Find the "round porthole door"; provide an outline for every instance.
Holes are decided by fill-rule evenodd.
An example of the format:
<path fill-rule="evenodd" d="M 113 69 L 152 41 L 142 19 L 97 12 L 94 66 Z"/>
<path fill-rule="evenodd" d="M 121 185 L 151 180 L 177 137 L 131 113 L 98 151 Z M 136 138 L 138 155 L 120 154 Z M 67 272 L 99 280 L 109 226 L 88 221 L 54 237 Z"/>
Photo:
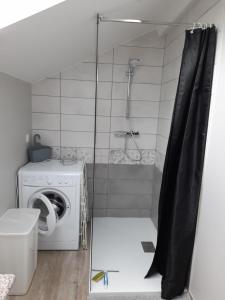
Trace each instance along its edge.
<path fill-rule="evenodd" d="M 32 195 L 28 202 L 28 207 L 40 209 L 41 213 L 39 219 L 39 234 L 48 236 L 52 234 L 57 226 L 60 226 L 64 221 L 70 212 L 70 203 L 68 199 L 65 194 L 57 190 L 53 189 L 43 189 Z"/>
<path fill-rule="evenodd" d="M 39 222 L 38 226 L 39 232 L 41 235 L 50 236 L 54 231 L 56 227 L 58 219 L 56 211 L 50 200 L 42 193 L 35 193 L 31 198 L 28 203 L 28 207 L 33 208 L 39 209 L 40 211 Z"/>

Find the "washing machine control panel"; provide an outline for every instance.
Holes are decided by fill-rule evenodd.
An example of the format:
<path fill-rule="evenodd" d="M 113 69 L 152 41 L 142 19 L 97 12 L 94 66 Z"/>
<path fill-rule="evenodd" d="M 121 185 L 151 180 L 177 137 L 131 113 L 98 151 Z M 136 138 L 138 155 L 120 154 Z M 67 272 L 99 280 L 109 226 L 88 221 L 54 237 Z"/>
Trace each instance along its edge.
<path fill-rule="evenodd" d="M 63 176 L 59 175 L 50 175 L 52 176 L 44 175 L 23 175 L 22 180 L 22 184 L 28 186 L 43 186 L 41 187 L 49 186 L 53 186 L 57 187 L 64 186 L 74 186 L 75 184 L 75 180 L 74 176 L 64 175 Z"/>

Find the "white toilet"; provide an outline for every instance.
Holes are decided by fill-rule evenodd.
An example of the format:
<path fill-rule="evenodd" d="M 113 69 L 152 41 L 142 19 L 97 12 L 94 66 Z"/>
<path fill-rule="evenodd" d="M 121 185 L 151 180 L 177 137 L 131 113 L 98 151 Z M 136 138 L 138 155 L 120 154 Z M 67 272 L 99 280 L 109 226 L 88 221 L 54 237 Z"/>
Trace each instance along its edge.
<path fill-rule="evenodd" d="M 21 209 L 9 209 L 0 219 L 0 274 L 15 274 L 16 278 L 9 295 L 21 295 L 26 294 L 31 282 L 35 270 L 37 265 L 37 253 L 38 235 L 37 222 L 39 217 L 40 211 L 39 209 L 32 209 L 24 208 L 26 209 L 19 208 Z"/>

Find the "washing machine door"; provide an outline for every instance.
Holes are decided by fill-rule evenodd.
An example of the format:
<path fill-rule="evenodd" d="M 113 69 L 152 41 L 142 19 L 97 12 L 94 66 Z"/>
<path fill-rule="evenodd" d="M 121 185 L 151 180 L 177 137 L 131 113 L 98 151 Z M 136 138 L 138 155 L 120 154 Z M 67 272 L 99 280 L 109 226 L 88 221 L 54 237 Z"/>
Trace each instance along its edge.
<path fill-rule="evenodd" d="M 47 196 L 46 196 L 42 193 L 35 193 L 31 198 L 28 203 L 28 207 L 33 208 L 40 209 L 41 212 L 39 218 L 39 232 L 41 235 L 50 236 L 54 231 L 56 227 L 58 218 L 55 210 L 53 205 Z"/>

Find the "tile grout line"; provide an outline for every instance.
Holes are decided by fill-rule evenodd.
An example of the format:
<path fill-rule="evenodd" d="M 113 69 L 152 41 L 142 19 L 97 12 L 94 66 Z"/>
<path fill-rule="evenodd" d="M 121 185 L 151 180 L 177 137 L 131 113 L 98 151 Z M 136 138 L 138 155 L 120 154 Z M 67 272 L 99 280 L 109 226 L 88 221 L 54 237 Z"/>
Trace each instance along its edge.
<path fill-rule="evenodd" d="M 93 83 L 94 85 L 95 81 L 94 80 L 76 79 L 61 79 L 62 83 L 64 81 L 72 81 L 78 83 L 82 82 L 87 83 Z M 132 84 L 137 85 L 147 85 L 156 86 L 160 86 L 160 83 L 154 82 L 135 82 Z M 101 83 L 106 84 L 104 83 L 110 84 L 113 82 L 110 80 L 105 81 L 101 80 L 99 82 L 101 85 Z M 122 81 L 114 81 L 114 84 L 126 84 L 126 82 L 121 80 Z M 60 79 L 56 78 L 47 78 L 45 79 L 51 80 L 55 80 L 60 81 Z M 159 66 L 159 68 L 162 68 L 162 66 Z M 35 95 L 35 93 L 31 93 L 34 95 Z M 52 96 L 54 96 L 53 94 Z M 55 97 L 57 97 L 56 95 Z M 63 95 L 62 97 L 64 97 Z"/>
<path fill-rule="evenodd" d="M 90 117 L 94 117 L 94 115 L 86 114 L 68 113 L 62 113 L 62 115 L 69 116 L 75 116 Z M 45 112 L 38 111 L 36 112 L 32 112 L 32 114 L 41 115 L 53 115 L 58 116 L 60 115 L 60 111 L 59 113 Z M 147 116 L 132 116 L 131 119 L 157 119 L 157 117 Z M 112 118 L 124 118 L 124 115 L 112 115 Z M 109 116 L 111 115 L 104 115 L 100 114 L 96 116 L 98 117 L 107 118 L 111 117 Z M 172 102 L 175 100 L 165 100 L 161 101 L 166 103 L 168 102 Z"/>
<path fill-rule="evenodd" d="M 155 150 L 155 154 L 157 157 L 158 145 L 158 139 L 159 125 L 160 117 L 159 119 L 160 115 L 160 105 L 162 101 L 161 100 L 162 94 L 163 78 L 163 74 L 165 70 L 164 68 L 165 56 L 165 50 L 166 38 L 165 41 L 164 47 L 163 58 L 163 64 L 162 71 L 161 82 L 160 95 L 159 108 L 157 120 L 157 126 L 156 141 Z M 156 159 L 157 159 L 155 156 L 155 160 L 154 165 L 156 165 Z"/>
<path fill-rule="evenodd" d="M 108 158 L 107 175 L 107 194 L 105 208 L 105 216 L 107 216 L 107 211 L 109 200 L 109 181 L 110 173 L 109 175 L 110 169 L 111 151 L 111 138 L 112 120 L 112 111 L 113 95 L 114 77 L 114 70 L 115 54 L 115 50 L 113 47 L 112 58 L 112 74 L 111 91 L 110 108 L 110 126 L 109 131 L 110 129 L 109 139 L 109 143 Z"/>
<path fill-rule="evenodd" d="M 61 97 L 67 100 L 67 99 L 71 99 L 71 101 L 86 100 L 90 100 L 94 101 L 94 98 L 92 97 L 85 97 L 67 96 L 63 96 Z M 33 97 L 43 97 L 56 98 L 60 98 L 58 94 L 58 96 L 49 95 L 45 94 L 32 94 Z M 140 99 L 136 98 L 137 99 L 131 99 L 131 101 L 140 102 L 159 102 L 159 100 L 144 99 Z M 127 101 L 123 98 L 113 98 L 112 100 L 115 101 Z M 112 99 L 100 98 L 98 99 L 101 101 L 112 101 L 110 100 Z"/>
<path fill-rule="evenodd" d="M 60 130 L 61 129 L 40 129 L 34 128 L 31 130 L 36 131 L 43 131 L 56 132 L 60 132 Z M 67 132 L 82 133 L 93 133 L 93 131 L 84 131 L 86 130 L 80 131 L 70 130 L 66 129 L 68 130 L 61 130 L 63 132 Z M 150 136 L 154 136 L 157 134 L 153 133 L 144 133 L 143 131 L 142 135 Z M 109 134 L 111 133 L 112 135 L 112 132 L 106 131 L 98 131 L 97 133 Z"/>

